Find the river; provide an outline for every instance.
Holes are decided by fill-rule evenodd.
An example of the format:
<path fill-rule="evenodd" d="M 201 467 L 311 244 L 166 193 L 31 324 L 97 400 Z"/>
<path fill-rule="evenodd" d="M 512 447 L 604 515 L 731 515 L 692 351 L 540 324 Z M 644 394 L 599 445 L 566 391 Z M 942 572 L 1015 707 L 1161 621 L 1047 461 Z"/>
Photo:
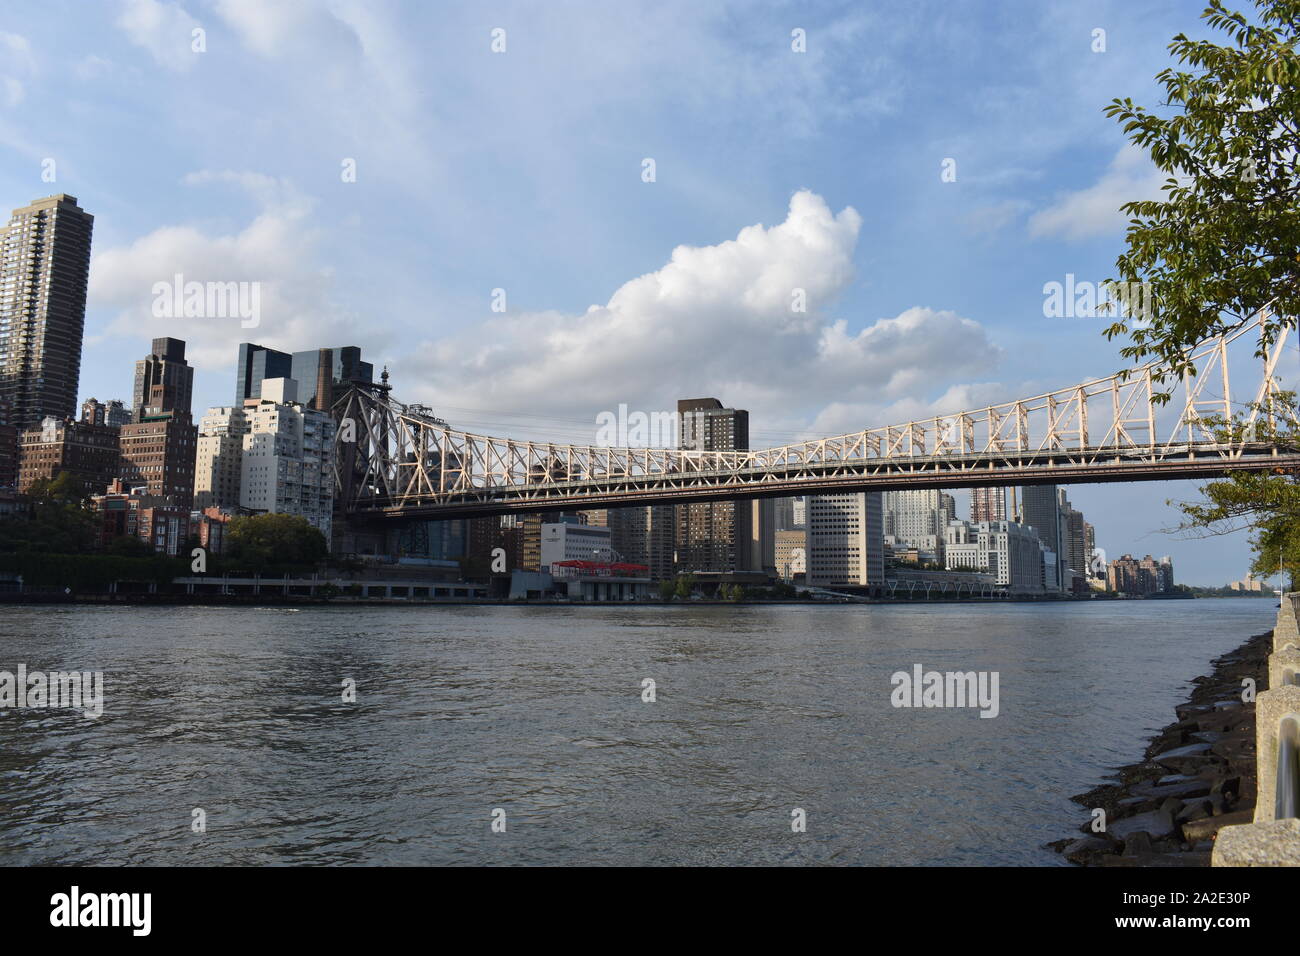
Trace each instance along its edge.
<path fill-rule="evenodd" d="M 1274 600 L 1178 601 L 940 605 L 526 607 L 474 606 L 275 608 L 0 607 L 0 671 L 103 671 L 103 714 L 95 720 L 70 709 L 0 708 L 0 864 L 781 864 L 1062 865 L 1042 844 L 1069 835 L 1087 814 L 1067 797 L 1097 785 L 1110 768 L 1133 762 L 1213 658 L 1273 625 Z M 976 708 L 894 708 L 891 673 L 923 669 L 998 673 L 998 716 L 983 719 Z M 654 680 L 654 701 L 643 700 L 646 678 Z M 343 701 L 347 681 L 355 682 L 355 702 Z"/>

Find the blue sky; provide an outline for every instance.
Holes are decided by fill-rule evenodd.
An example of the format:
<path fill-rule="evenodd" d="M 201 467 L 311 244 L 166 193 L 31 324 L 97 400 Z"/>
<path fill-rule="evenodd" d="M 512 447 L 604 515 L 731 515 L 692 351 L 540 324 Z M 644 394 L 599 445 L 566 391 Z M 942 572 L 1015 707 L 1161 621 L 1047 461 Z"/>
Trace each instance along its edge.
<path fill-rule="evenodd" d="M 1013 398 L 1112 372 L 1123 365 L 1099 318 L 1044 319 L 1044 282 L 1108 277 L 1124 236 L 1118 203 L 1154 194 L 1158 178 L 1101 110 L 1116 95 L 1154 106 L 1171 36 L 1199 32 L 1201 3 L 1063 2 L 854 4 L 270 2 L 266 0 L 17 1 L 0 11 L 0 206 L 66 191 L 97 217 L 81 395 L 129 397 L 133 364 L 156 335 L 189 341 L 197 407 L 230 402 L 237 345 L 246 339 L 289 350 L 351 343 L 392 372 L 396 393 L 474 431 L 589 442 L 602 409 L 671 409 L 676 398 L 708 394 L 750 410 L 756 443 L 776 444 Z M 1245 572 L 1245 537 L 1184 542 L 1160 533 L 1178 521 L 1165 499 L 1192 496 L 1192 484 L 1151 484 L 1070 488 L 1108 553 L 1173 554 L 1180 580 L 1220 584 Z M 197 281 L 259 281 L 263 297 L 259 327 L 242 329 L 237 319 L 154 318 L 151 286 L 179 272 Z M 809 310 L 796 320 L 776 305 L 794 284 L 807 289 Z M 493 289 L 506 290 L 506 312 L 491 311 Z M 806 31 L 806 53 L 791 50 L 793 29 Z M 955 160 L 956 181 L 942 181 L 943 160 Z M 655 160 L 655 181 L 642 181 L 644 159 Z M 496 28 L 505 30 L 505 52 L 491 50 Z M 56 181 L 42 181 L 45 160 L 55 160 Z M 1105 52 L 1094 52 L 1094 29 L 1105 30 Z M 344 161 L 355 160 L 356 182 L 342 178 Z"/>

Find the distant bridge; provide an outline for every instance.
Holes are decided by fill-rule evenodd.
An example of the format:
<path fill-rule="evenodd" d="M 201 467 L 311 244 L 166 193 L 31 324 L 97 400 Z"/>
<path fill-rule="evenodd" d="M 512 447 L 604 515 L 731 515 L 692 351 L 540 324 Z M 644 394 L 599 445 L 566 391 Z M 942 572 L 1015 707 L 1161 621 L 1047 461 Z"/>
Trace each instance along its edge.
<path fill-rule="evenodd" d="M 1156 403 L 1155 364 L 1025 399 L 953 414 L 753 451 L 704 451 L 675 448 L 618 448 L 515 440 L 477 435 L 454 428 L 420 406 L 397 403 L 386 385 L 355 385 L 336 402 L 336 489 L 349 515 L 380 518 L 443 518 L 798 495 L 931 488 L 1142 481 L 1213 478 L 1231 471 L 1298 471 L 1300 448 L 1269 437 L 1297 421 L 1296 407 L 1281 400 L 1277 366 L 1296 330 L 1281 333 L 1260 358 L 1253 351 L 1263 314 L 1234 332 L 1199 346 L 1190 357 L 1196 373 L 1182 376 L 1166 405 Z M 1228 359 L 1248 351 L 1253 371 L 1244 385 L 1243 401 L 1233 402 Z M 1240 427 L 1224 429 L 1236 411 Z"/>

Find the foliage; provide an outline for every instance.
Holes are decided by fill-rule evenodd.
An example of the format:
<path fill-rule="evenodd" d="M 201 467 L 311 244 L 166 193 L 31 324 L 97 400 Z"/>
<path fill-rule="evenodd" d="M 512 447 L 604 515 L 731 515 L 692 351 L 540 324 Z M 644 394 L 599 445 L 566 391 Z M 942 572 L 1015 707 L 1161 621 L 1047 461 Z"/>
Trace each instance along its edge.
<path fill-rule="evenodd" d="M 659 591 L 661 599 L 667 601 L 672 600 L 676 590 L 676 582 L 671 579 L 664 579 L 659 582 Z"/>
<path fill-rule="evenodd" d="M 684 599 L 689 599 L 694 588 L 695 582 L 694 576 L 688 573 L 677 576 L 675 584 L 675 593 L 677 597 Z"/>
<path fill-rule="evenodd" d="M 26 586 L 68 588 L 75 592 L 104 593 L 114 581 L 152 582 L 164 585 L 177 576 L 188 574 L 188 566 L 184 561 L 160 555 L 148 557 L 126 557 L 109 555 L 59 554 L 26 552 L 0 554 L 0 571 L 21 574 Z"/>
<path fill-rule="evenodd" d="M 1106 336 L 1127 335 L 1132 342 L 1121 351 L 1131 359 L 1159 362 L 1159 379 L 1189 369 L 1186 352 L 1198 343 L 1241 326 L 1264 306 L 1272 304 L 1260 343 L 1261 349 L 1294 324 L 1300 311 L 1300 178 L 1297 174 L 1300 104 L 1300 0 L 1255 0 L 1256 19 L 1226 9 L 1221 0 L 1211 0 L 1201 17 L 1227 41 L 1222 44 L 1177 35 L 1168 47 L 1182 68 L 1164 70 L 1157 75 L 1172 115 L 1159 116 L 1125 99 L 1116 99 L 1104 110 L 1167 176 L 1159 200 L 1129 202 L 1121 208 L 1131 217 L 1126 250 L 1117 261 L 1119 299 L 1131 307 L 1139 284 L 1147 283 L 1142 300 L 1150 309 L 1141 323 L 1122 316 L 1106 330 Z"/>
<path fill-rule="evenodd" d="M 301 516 L 273 513 L 251 516 L 239 516 L 232 519 L 227 529 L 224 545 L 225 564 L 259 570 L 277 566 L 299 567 L 320 564 L 328 555 L 328 543 L 322 533 Z"/>
<path fill-rule="evenodd" d="M 107 546 L 106 550 L 108 554 L 125 557 L 149 557 L 155 553 L 154 548 L 137 536 L 131 535 L 119 535 L 111 540 Z"/>
<path fill-rule="evenodd" d="M 94 551 L 98 544 L 99 517 L 84 501 L 81 483 L 68 472 L 60 472 L 54 479 L 39 479 L 31 484 L 26 494 L 28 509 L 0 520 L 0 552 L 35 552 L 69 554 L 84 554 Z"/>
<path fill-rule="evenodd" d="M 1289 590 L 1296 590 L 1300 579 L 1300 475 L 1279 469 L 1271 472 L 1234 472 L 1202 486 L 1203 501 L 1179 504 L 1184 517 L 1183 529 L 1210 535 L 1226 534 L 1249 528 L 1253 530 L 1252 543 L 1255 557 L 1250 571 L 1258 577 L 1270 576 L 1282 568 L 1290 574 Z M 1300 448 L 1300 432 L 1294 422 L 1283 422 L 1265 433 L 1246 435 L 1241 415 L 1234 422 L 1211 421 L 1220 441 L 1239 441 L 1250 438 L 1288 449 Z M 1294 408 L 1295 394 L 1286 392 L 1280 396 L 1284 404 Z"/>

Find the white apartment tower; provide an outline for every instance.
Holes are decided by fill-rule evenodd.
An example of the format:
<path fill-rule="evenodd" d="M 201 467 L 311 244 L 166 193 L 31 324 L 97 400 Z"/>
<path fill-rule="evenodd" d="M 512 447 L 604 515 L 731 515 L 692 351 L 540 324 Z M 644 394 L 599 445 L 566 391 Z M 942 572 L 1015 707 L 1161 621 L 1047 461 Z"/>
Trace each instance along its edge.
<path fill-rule="evenodd" d="M 246 399 L 243 410 L 246 420 L 246 431 L 242 437 L 240 507 L 255 513 L 281 513 L 302 516 L 323 533 L 328 542 L 331 538 L 334 491 L 333 454 L 335 424 L 328 413 L 309 408 L 296 401 L 296 382 L 292 378 L 263 379 L 260 398 Z"/>
<path fill-rule="evenodd" d="M 239 507 L 241 494 L 243 437 L 248 431 L 248 420 L 243 408 L 238 406 L 211 407 L 201 420 L 197 441 L 194 507 L 197 511 L 212 506 L 233 511 Z"/>

